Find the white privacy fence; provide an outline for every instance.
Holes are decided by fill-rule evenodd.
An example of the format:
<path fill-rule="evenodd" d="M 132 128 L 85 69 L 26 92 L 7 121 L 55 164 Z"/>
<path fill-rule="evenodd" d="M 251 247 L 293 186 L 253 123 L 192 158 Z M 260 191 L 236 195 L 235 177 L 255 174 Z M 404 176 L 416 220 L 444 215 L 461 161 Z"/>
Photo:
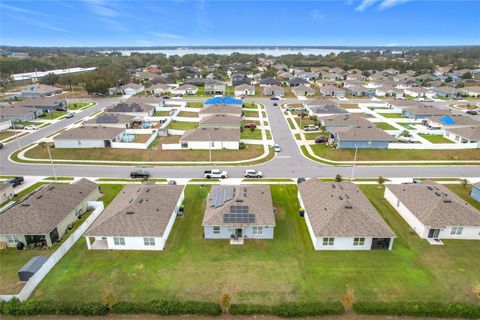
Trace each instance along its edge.
<path fill-rule="evenodd" d="M 430 144 L 416 143 L 409 143 L 411 144 L 403 143 L 390 143 L 388 146 L 389 149 L 397 149 L 432 150 L 451 150 L 472 149 L 479 148 L 479 143 L 434 143 Z"/>
<path fill-rule="evenodd" d="M 20 292 L 16 295 L 0 295 L 0 300 L 4 301 L 8 301 L 13 298 L 17 298 L 21 301 L 27 300 L 39 284 L 51 270 L 62 258 L 82 236 L 85 232 L 98 217 L 104 209 L 104 204 L 100 201 L 90 201 L 87 206 L 95 208 L 88 218 L 72 233 L 48 259 L 43 265 L 26 283 Z"/>
<path fill-rule="evenodd" d="M 168 129 L 168 135 L 183 135 L 185 132 L 185 130 L 180 130 Z"/>

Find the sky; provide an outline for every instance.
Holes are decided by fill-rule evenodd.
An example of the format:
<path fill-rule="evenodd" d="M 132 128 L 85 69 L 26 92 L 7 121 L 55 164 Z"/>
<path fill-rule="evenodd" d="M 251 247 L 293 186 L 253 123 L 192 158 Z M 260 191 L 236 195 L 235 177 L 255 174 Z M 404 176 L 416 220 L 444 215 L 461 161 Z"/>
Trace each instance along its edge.
<path fill-rule="evenodd" d="M 253 0 L 235 1 L 203 0 L 152 0 L 146 1 L 106 0 L 0 0 L 0 45 L 31 46 L 142 46 L 261 45 L 356 46 L 459 45 L 480 45 L 480 0 L 425 0 L 329 0 L 293 1 Z"/>

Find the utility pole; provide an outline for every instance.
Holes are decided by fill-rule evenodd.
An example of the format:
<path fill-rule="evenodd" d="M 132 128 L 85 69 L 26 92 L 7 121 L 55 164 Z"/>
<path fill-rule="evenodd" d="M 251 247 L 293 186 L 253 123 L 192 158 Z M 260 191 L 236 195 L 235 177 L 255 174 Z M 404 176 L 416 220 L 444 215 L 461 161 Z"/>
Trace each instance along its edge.
<path fill-rule="evenodd" d="M 54 164 L 51 154 L 49 145 L 48 144 L 47 142 L 47 147 L 48 153 L 50 160 L 51 164 L 54 177 L 55 181 L 57 181 L 57 177 Z"/>
<path fill-rule="evenodd" d="M 212 163 L 212 159 L 211 140 L 210 134 L 208 134 L 209 148 L 209 160 L 210 164 Z"/>
<path fill-rule="evenodd" d="M 356 143 L 355 145 L 355 152 L 354 159 L 352 167 L 351 178 L 352 183 L 354 178 L 354 173 L 355 167 L 357 156 L 357 151 L 358 149 Z"/>

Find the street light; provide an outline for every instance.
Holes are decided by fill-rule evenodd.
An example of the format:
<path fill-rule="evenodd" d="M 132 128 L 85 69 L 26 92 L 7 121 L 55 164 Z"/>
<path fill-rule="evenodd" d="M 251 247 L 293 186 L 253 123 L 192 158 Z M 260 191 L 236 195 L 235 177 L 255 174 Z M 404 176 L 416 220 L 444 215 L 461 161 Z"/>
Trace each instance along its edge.
<path fill-rule="evenodd" d="M 47 142 L 47 149 L 51 164 L 54 177 L 54 180 L 57 181 L 57 177 L 54 164 L 51 154 L 49 145 Z"/>
<path fill-rule="evenodd" d="M 351 181 L 353 181 L 354 176 L 354 172 L 357 156 L 357 151 L 358 149 L 356 143 L 355 146 L 355 152 L 354 159 L 352 167 L 351 177 Z"/>

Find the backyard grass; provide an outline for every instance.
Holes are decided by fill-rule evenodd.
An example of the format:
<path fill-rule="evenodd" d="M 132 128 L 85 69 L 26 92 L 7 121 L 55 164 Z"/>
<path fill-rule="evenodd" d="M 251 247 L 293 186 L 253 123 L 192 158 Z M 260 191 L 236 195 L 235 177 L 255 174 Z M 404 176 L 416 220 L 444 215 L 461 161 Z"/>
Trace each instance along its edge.
<path fill-rule="evenodd" d="M 380 113 L 378 114 L 386 118 L 405 118 L 402 114 L 392 113 Z"/>
<path fill-rule="evenodd" d="M 357 157 L 357 161 L 389 161 L 420 160 L 424 161 L 433 160 L 480 160 L 480 152 L 475 149 L 449 150 L 405 150 L 383 149 L 358 149 Z M 337 149 L 331 148 L 323 144 L 316 144 L 311 146 L 312 149 L 317 156 L 335 161 L 353 161 L 355 152 L 355 149 Z"/>
<path fill-rule="evenodd" d="M 201 102 L 188 102 L 187 105 L 187 107 L 192 108 L 203 108 L 203 103 Z"/>
<path fill-rule="evenodd" d="M 384 130 L 396 130 L 396 128 L 389 124 L 385 122 L 377 122 L 373 123 L 375 124 L 377 128 Z"/>
<path fill-rule="evenodd" d="M 190 122 L 178 121 L 172 120 L 174 121 L 171 121 L 167 128 L 167 129 L 178 130 L 187 130 L 191 129 L 198 128 L 199 124 L 198 122 Z"/>
<path fill-rule="evenodd" d="M 416 129 L 411 125 L 413 124 L 407 123 L 398 123 L 398 124 L 407 129 Z"/>
<path fill-rule="evenodd" d="M 302 119 L 299 117 L 294 117 L 294 118 L 297 123 L 299 127 L 303 129 L 304 126 L 309 125 L 317 125 L 316 121 L 311 119 L 307 116 L 306 116 Z"/>
<path fill-rule="evenodd" d="M 181 111 L 178 115 L 178 117 L 192 117 L 197 118 L 199 117 L 199 113 L 197 112 Z"/>
<path fill-rule="evenodd" d="M 154 299 L 171 299 L 217 301 L 222 294 L 227 293 L 232 297 L 232 302 L 269 304 L 290 301 L 339 301 L 349 288 L 354 289 L 356 301 L 426 301 L 478 303 L 478 299 L 472 294 L 472 283 L 480 277 L 479 261 L 480 247 L 475 241 L 451 240 L 444 246 L 431 246 L 415 234 L 383 197 L 384 185 L 361 185 L 361 189 L 397 235 L 392 251 L 378 251 L 314 252 L 304 220 L 298 213 L 297 189 L 295 185 L 271 185 L 272 197 L 276 212 L 275 240 L 247 240 L 244 246 L 230 246 L 227 240 L 204 240 L 201 225 L 209 186 L 187 185 L 185 193 L 185 217 L 176 221 L 163 252 L 87 250 L 85 240 L 80 240 L 39 285 L 32 298 L 92 301 L 101 301 L 106 292 L 112 294 L 114 299 L 132 301 L 146 301 Z"/>
<path fill-rule="evenodd" d="M 68 109 L 71 110 L 76 110 L 81 109 L 88 106 L 89 105 L 93 106 L 94 104 L 90 102 L 78 102 L 76 103 L 68 103 Z"/>
<path fill-rule="evenodd" d="M 122 149 L 108 148 L 102 149 L 98 148 L 86 149 L 52 148 L 50 149 L 53 159 L 70 160 L 90 160 L 113 161 L 209 161 L 209 150 L 163 150 L 157 144 L 156 148 L 146 149 Z M 247 160 L 263 155 L 263 145 L 256 145 L 246 144 L 245 149 L 237 150 L 212 150 L 212 161 L 228 161 Z M 27 157 L 38 159 L 48 159 L 48 152 L 46 147 L 36 146 L 26 153 Z"/>
<path fill-rule="evenodd" d="M 427 140 L 432 143 L 454 143 L 454 142 L 449 140 L 441 135 L 433 135 L 423 134 L 419 134 L 419 136 Z"/>
<path fill-rule="evenodd" d="M 244 128 L 240 135 L 240 138 L 243 139 L 248 139 L 261 140 L 262 138 L 261 130 L 260 129 L 256 129 L 252 131 L 250 128 Z"/>
<path fill-rule="evenodd" d="M 257 111 L 243 111 L 244 116 L 247 117 L 258 118 L 259 116 L 259 112 Z"/>
<path fill-rule="evenodd" d="M 170 116 L 170 112 L 168 111 L 156 111 L 153 115 L 153 117 L 166 117 Z"/>

